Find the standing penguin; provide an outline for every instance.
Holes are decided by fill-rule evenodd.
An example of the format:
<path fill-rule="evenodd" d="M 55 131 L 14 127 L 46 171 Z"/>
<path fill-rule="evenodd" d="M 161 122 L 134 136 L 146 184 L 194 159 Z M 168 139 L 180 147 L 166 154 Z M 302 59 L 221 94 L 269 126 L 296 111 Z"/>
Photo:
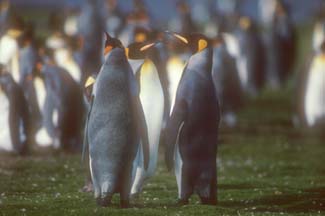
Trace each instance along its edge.
<path fill-rule="evenodd" d="M 288 10 L 282 0 L 276 0 L 276 4 L 275 7 L 272 21 L 264 40 L 266 42 L 265 46 L 268 51 L 266 54 L 267 64 L 267 79 L 272 88 L 276 88 L 286 83 L 292 72 L 292 68 L 294 63 L 295 57 L 296 48 L 295 43 L 295 34 L 294 27 L 291 20 Z"/>
<path fill-rule="evenodd" d="M 156 56 L 152 53 L 156 51 L 154 47 L 155 43 L 148 44 L 142 43 L 134 43 L 127 47 L 129 62 L 139 82 L 140 88 L 140 99 L 143 109 L 148 130 L 149 146 L 149 151 L 150 157 L 148 169 L 146 171 L 143 166 L 143 159 L 142 150 L 140 147 L 134 163 L 134 169 L 136 169 L 136 174 L 131 191 L 131 195 L 134 196 L 141 192 L 145 180 L 146 180 L 153 175 L 157 165 L 158 159 L 158 153 L 161 131 L 163 126 L 164 106 L 164 96 L 162 86 L 159 77 L 159 69 L 152 58 Z"/>
<path fill-rule="evenodd" d="M 320 52 L 315 53 L 310 63 L 310 65 L 306 72 L 305 79 L 305 83 L 303 86 L 303 91 L 301 95 L 303 103 L 303 109 L 305 122 L 308 127 L 320 127 L 325 128 L 325 39 L 320 48 Z"/>
<path fill-rule="evenodd" d="M 37 74 L 43 79 L 35 79 L 37 89 L 38 99 L 42 112 L 43 126 L 36 135 L 36 142 L 41 145 L 45 145 L 52 144 L 56 147 L 61 147 L 66 151 L 74 152 L 79 150 L 81 146 L 81 131 L 83 123 L 84 113 L 84 108 L 82 90 L 78 83 L 76 83 L 67 71 L 55 65 L 53 57 L 50 57 L 40 69 L 39 67 L 40 73 Z M 50 139 L 46 139 L 47 136 Z"/>
<path fill-rule="evenodd" d="M 30 116 L 31 132 L 32 138 L 36 132 L 41 126 L 41 112 L 37 102 L 37 96 L 35 87 L 34 82 L 34 76 L 36 69 L 36 64 L 39 57 L 36 49 L 36 45 L 34 39 L 34 33 L 32 25 L 28 25 L 28 27 L 25 31 L 23 35 L 22 44 L 19 54 L 19 59 L 20 79 L 19 83 L 24 91 L 24 95 L 27 101 Z"/>
<path fill-rule="evenodd" d="M 21 154 L 25 154 L 28 149 L 28 144 L 30 140 L 29 132 L 30 132 L 29 126 L 29 122 L 28 109 L 26 101 L 24 97 L 23 92 L 19 85 L 13 80 L 12 75 L 4 71 L 1 65 L 0 78 L 0 128 L 0 150 Z"/>
<path fill-rule="evenodd" d="M 213 57 L 212 74 L 214 85 L 216 90 L 216 94 L 219 100 L 222 113 L 222 122 L 226 125 L 232 127 L 236 125 L 237 121 L 236 111 L 241 107 L 242 103 L 242 91 L 238 73 L 236 65 L 236 59 L 230 55 L 227 49 L 227 45 L 224 39 L 224 35 L 219 35 L 214 39 L 213 44 Z"/>
<path fill-rule="evenodd" d="M 256 95 L 263 86 L 265 78 L 264 65 L 265 66 L 263 45 L 258 33 L 257 28 L 253 20 L 248 17 L 241 17 L 239 20 L 239 28 L 236 33 L 239 43 L 240 49 L 240 53 L 237 59 L 237 65 L 240 81 L 243 89 L 250 95 Z"/>
<path fill-rule="evenodd" d="M 120 41 L 115 38 L 105 42 L 105 61 L 98 75 L 93 88 L 90 111 L 86 125 L 86 141 L 89 146 L 90 167 L 94 190 L 95 197 L 99 205 L 104 206 L 108 206 L 114 193 L 120 193 L 121 197 L 120 199 L 121 207 L 127 207 L 129 204 L 129 197 L 132 184 L 132 166 L 141 140 L 145 170 L 148 166 L 148 139 L 146 126 L 143 112 L 139 98 L 139 92 L 134 75 L 125 55 L 125 51 Z"/>
<path fill-rule="evenodd" d="M 178 186 L 179 196 L 179 200 L 178 204 L 182 205 L 187 204 L 190 196 L 195 192 L 198 194 L 203 204 L 215 205 L 217 201 L 217 187 L 216 164 L 218 127 L 220 118 L 219 108 L 211 73 L 212 61 L 212 49 L 208 39 L 202 35 L 192 34 L 188 39 L 182 36 L 173 34 L 190 47 L 194 53 L 189 60 L 185 69 L 178 87 L 175 103 L 170 119 L 167 125 L 166 142 L 166 159 L 168 170 L 174 166 Z"/>

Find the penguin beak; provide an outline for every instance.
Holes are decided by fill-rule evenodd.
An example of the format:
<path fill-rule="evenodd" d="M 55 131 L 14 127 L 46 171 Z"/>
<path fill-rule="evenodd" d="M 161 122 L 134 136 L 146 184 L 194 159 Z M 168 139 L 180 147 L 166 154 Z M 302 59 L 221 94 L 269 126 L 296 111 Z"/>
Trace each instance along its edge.
<path fill-rule="evenodd" d="M 84 87 L 87 88 L 95 83 L 96 80 L 91 76 L 89 77 L 87 78 L 89 79 L 87 79 Z"/>
<path fill-rule="evenodd" d="M 183 36 L 182 36 L 179 34 L 173 32 L 167 31 L 165 31 L 165 33 L 173 36 L 174 37 L 175 37 L 183 42 L 183 43 L 188 44 L 189 44 L 189 41 Z"/>
<path fill-rule="evenodd" d="M 151 43 L 149 44 L 144 46 L 140 48 L 140 51 L 144 51 L 150 48 L 155 45 L 155 43 Z"/>

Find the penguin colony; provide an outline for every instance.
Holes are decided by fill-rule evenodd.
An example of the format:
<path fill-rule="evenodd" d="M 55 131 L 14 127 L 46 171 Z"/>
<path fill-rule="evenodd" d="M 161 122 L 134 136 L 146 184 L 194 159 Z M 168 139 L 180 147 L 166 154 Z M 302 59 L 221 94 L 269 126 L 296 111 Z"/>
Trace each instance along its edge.
<path fill-rule="evenodd" d="M 60 16 L 53 13 L 49 17 L 50 35 L 43 44 L 36 40 L 33 24 L 24 22 L 19 16 L 8 17 L 10 1 L 2 1 L 0 7 L 1 18 L 0 59 L 0 150 L 20 154 L 27 154 L 31 149 L 48 148 L 61 149 L 67 152 L 82 152 L 89 165 L 89 178 L 84 190 L 93 192 L 99 206 L 109 206 L 113 195 L 119 192 L 121 207 L 128 207 L 130 198 L 139 196 L 147 180 L 153 176 L 157 166 L 159 145 L 164 147 L 167 168 L 174 171 L 178 189 L 178 205 L 186 205 L 193 193 L 198 194 L 202 204 L 217 205 L 217 174 L 216 161 L 219 125 L 235 127 L 237 123 L 237 112 L 245 102 L 243 97 L 256 97 L 265 86 L 276 88 L 284 85 L 291 76 L 295 53 L 294 32 L 287 9 L 281 0 L 265 0 L 271 10 L 261 10 L 265 27 L 261 35 L 256 24 L 251 18 L 233 16 L 236 12 L 235 3 L 227 15 L 218 17 L 219 29 L 214 36 L 211 27 L 203 34 L 196 31 L 188 5 L 182 1 L 177 3 L 178 17 L 169 24 L 170 31 L 153 30 L 150 26 L 150 18 L 142 1 L 135 1 L 135 10 L 124 19 L 114 0 L 108 1 L 107 8 L 102 6 L 102 1 L 88 0 L 79 12 L 71 11 L 63 24 Z M 313 52 L 306 68 L 299 74 L 297 108 L 298 122 L 312 128 L 325 128 L 325 22 L 321 15 L 317 22 L 313 39 Z M 104 20 L 105 8 L 110 12 Z"/>

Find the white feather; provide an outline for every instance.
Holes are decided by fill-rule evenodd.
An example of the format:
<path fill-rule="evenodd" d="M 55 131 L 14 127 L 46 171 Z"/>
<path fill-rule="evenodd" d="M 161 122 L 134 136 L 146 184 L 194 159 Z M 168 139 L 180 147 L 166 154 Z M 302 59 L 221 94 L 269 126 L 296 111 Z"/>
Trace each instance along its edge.
<path fill-rule="evenodd" d="M 170 98 L 170 102 L 171 106 L 170 113 L 171 115 L 174 105 L 176 96 L 178 85 L 182 76 L 183 71 L 187 63 L 180 58 L 178 57 L 173 57 L 169 59 L 167 63 L 167 73 L 169 84 L 169 90 L 168 88 Z"/>
<path fill-rule="evenodd" d="M 238 39 L 233 34 L 227 33 L 223 33 L 222 35 L 224 40 L 226 44 L 226 47 L 228 52 L 231 56 L 236 58 L 239 57 L 240 53 L 240 47 Z"/>
<path fill-rule="evenodd" d="M 308 126 L 314 126 L 317 120 L 325 117 L 325 59 L 324 54 L 321 60 L 320 57 L 313 60 L 308 76 L 306 91 L 305 96 L 305 114 Z"/>
<path fill-rule="evenodd" d="M 0 150 L 9 151 L 14 151 L 10 135 L 9 118 L 9 101 L 7 97 L 4 93 L 4 92 L 0 90 L 0 135 Z"/>
<path fill-rule="evenodd" d="M 79 66 L 73 58 L 72 55 L 69 50 L 64 48 L 60 48 L 55 51 L 55 60 L 58 65 L 59 66 L 65 69 L 72 77 L 76 82 L 80 82 L 81 80 L 81 70 Z"/>

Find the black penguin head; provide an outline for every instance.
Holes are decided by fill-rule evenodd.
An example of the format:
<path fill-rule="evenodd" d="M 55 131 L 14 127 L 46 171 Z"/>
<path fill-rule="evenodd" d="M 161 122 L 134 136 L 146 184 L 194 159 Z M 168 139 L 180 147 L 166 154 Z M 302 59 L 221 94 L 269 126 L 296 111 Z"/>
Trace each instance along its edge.
<path fill-rule="evenodd" d="M 145 59 L 148 55 L 150 51 L 155 45 L 157 43 L 143 43 L 135 42 L 131 44 L 125 49 L 125 50 L 127 58 L 132 59 Z"/>
<path fill-rule="evenodd" d="M 166 33 L 169 35 L 170 35 L 175 39 L 170 40 L 170 37 L 166 39 L 168 40 L 167 44 L 170 46 L 175 46 L 174 42 L 172 41 L 177 41 L 176 43 L 182 45 L 178 45 L 183 48 L 183 51 L 186 51 L 186 49 L 190 49 L 190 50 L 193 54 L 199 52 L 203 50 L 211 45 L 211 41 L 205 35 L 198 33 L 192 33 L 188 35 L 183 35 L 176 33 L 167 31 Z"/>
<path fill-rule="evenodd" d="M 123 45 L 122 45 L 121 41 L 116 38 L 111 37 L 107 32 L 105 32 L 106 38 L 104 52 L 104 56 L 107 56 L 113 49 L 118 48 L 124 49 Z"/>

